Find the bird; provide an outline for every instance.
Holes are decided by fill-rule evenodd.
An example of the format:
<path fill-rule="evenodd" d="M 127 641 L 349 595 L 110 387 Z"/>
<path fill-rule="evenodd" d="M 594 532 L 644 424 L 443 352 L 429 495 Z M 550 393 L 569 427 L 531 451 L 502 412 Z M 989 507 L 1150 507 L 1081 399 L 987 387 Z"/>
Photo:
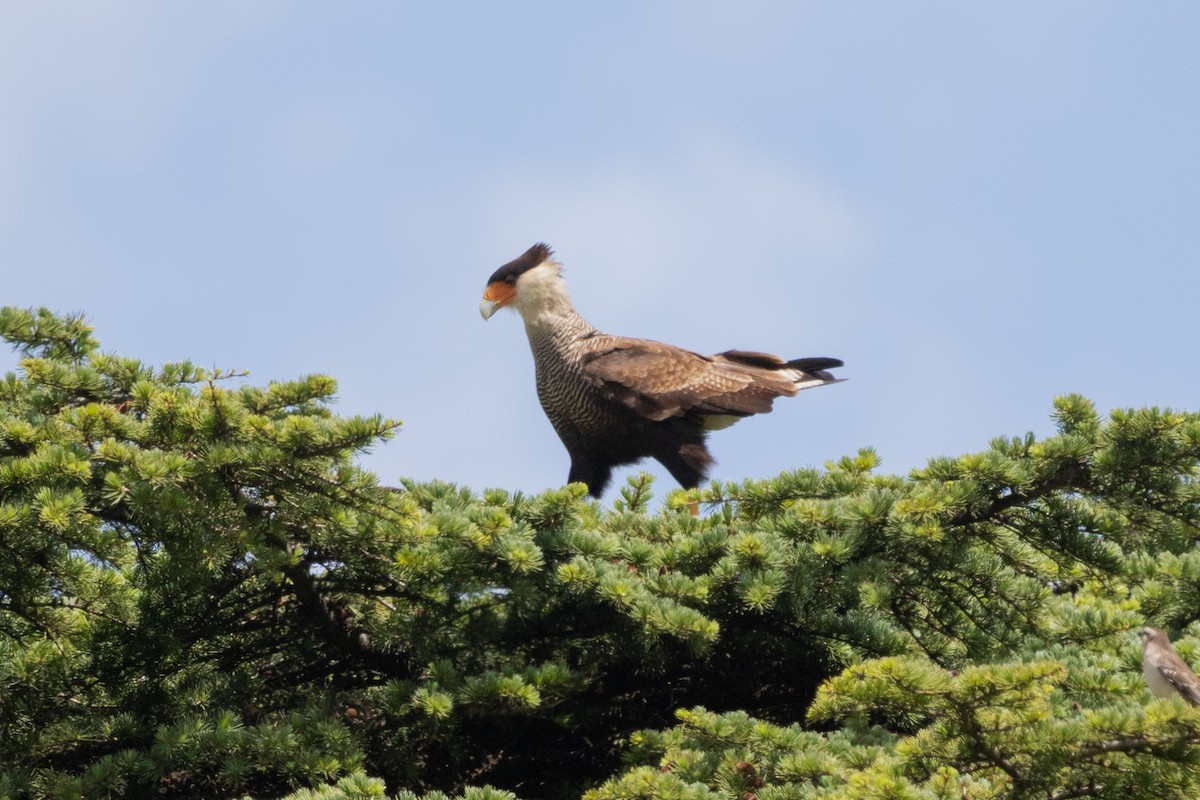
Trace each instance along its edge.
<path fill-rule="evenodd" d="M 1174 649 L 1167 635 L 1162 629 L 1154 627 L 1142 627 L 1138 634 L 1143 644 L 1143 675 L 1151 691 L 1156 697 L 1165 698 L 1178 694 L 1191 705 L 1200 705 L 1200 679 Z"/>
<path fill-rule="evenodd" d="M 768 353 L 732 350 L 707 356 L 653 340 L 616 336 L 599 331 L 577 312 L 569 296 L 560 263 L 549 245 L 540 242 L 495 271 L 488 280 L 479 310 L 485 321 L 503 307 L 514 309 L 522 317 L 534 359 L 538 400 L 570 456 L 568 483 L 584 483 L 592 497 L 599 498 L 611 479 L 613 469 L 649 458 L 657 460 L 684 489 L 696 488 L 706 478 L 714 461 L 707 447 L 707 433 L 728 427 L 746 416 L 769 412 L 776 397 L 793 396 L 804 389 L 840 382 L 827 370 L 844 365 L 838 358 L 817 357 L 786 360 Z"/>

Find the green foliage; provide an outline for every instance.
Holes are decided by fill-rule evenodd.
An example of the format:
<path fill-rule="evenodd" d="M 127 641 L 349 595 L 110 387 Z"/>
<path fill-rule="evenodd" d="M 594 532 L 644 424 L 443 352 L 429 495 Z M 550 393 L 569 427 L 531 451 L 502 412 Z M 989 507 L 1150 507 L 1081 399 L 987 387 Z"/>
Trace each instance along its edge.
<path fill-rule="evenodd" d="M 1171 630 L 1185 659 L 1200 661 L 1199 415 L 1158 409 L 1122 410 L 1104 420 L 1079 396 L 1055 402 L 1056 436 L 997 439 L 982 453 L 936 459 L 905 477 L 876 474 L 879 458 L 869 449 L 826 466 L 758 481 L 673 492 L 655 508 L 648 475 L 632 478 L 607 510 L 574 485 L 534 497 L 431 483 L 386 487 L 356 465 L 355 456 L 392 436 L 400 423 L 379 417 L 338 417 L 328 407 L 336 385 L 323 375 L 257 388 L 243 374 L 180 363 L 156 367 L 102 352 L 84 320 L 10 308 L 0 311 L 0 334 L 22 354 L 19 371 L 0 381 L 0 797 L 247 797 L 508 800 L 528 798 L 946 798 L 1195 797 L 1200 790 L 1200 713 L 1178 701 L 1149 699 L 1132 630 L 1149 621 Z"/>

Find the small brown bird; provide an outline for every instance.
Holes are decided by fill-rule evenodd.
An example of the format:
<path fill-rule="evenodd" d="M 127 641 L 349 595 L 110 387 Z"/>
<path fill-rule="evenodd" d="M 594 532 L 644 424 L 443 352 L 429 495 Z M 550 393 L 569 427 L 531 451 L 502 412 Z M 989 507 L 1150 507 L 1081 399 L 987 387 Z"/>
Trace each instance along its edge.
<path fill-rule="evenodd" d="M 1143 675 L 1151 691 L 1156 697 L 1165 698 L 1178 694 L 1192 705 L 1200 705 L 1200 679 L 1175 651 L 1167 635 L 1162 629 L 1154 627 L 1144 627 L 1137 633 L 1143 644 Z"/>
<path fill-rule="evenodd" d="M 600 332 L 581 317 L 573 306 L 551 248 L 539 243 L 518 258 L 499 268 L 490 278 L 479 310 L 486 321 L 501 307 L 510 306 L 521 314 L 534 356 L 538 399 L 572 459 L 567 482 L 585 482 L 591 495 L 599 497 L 610 480 L 612 469 L 650 456 L 659 461 L 684 488 L 693 488 L 705 479 L 713 460 L 707 449 L 707 432 L 728 427 L 743 417 L 771 411 L 773 399 L 840 380 L 825 370 L 844 365 L 840 359 L 817 357 L 786 361 L 771 354 L 732 350 L 709 357 L 651 340 L 618 337 Z"/>

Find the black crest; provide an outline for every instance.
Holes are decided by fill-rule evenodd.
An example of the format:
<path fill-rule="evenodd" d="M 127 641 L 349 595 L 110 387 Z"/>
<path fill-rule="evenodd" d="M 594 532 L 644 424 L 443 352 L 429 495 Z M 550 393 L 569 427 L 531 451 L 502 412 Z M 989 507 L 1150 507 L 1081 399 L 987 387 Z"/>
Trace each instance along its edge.
<path fill-rule="evenodd" d="M 553 250 L 546 243 L 537 243 L 531 247 L 522 255 L 498 268 L 489 279 L 488 284 L 500 281 L 515 281 L 520 275 L 553 257 Z"/>

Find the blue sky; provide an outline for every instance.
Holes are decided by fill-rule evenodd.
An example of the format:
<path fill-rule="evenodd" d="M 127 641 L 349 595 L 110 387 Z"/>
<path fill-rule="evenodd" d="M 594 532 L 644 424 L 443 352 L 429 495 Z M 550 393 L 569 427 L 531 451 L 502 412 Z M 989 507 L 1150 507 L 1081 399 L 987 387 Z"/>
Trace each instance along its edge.
<path fill-rule="evenodd" d="M 153 363 L 176 360 L 247 370 L 256 384 L 320 371 L 339 379 L 338 412 L 400 416 L 404 432 L 363 459 L 387 483 L 400 476 L 533 491 L 562 484 L 569 461 L 537 404 L 525 331 L 512 313 L 481 321 L 477 307 L 488 274 L 538 240 L 556 247 L 580 312 L 600 328 L 711 352 L 732 348 L 845 359 L 848 382 L 812 391 L 712 437 L 716 478 L 764 477 L 876 447 L 888 472 L 905 472 L 932 457 L 982 450 L 995 435 L 1049 434 L 1052 398 L 1078 391 L 1105 409 L 1128 406 L 1200 407 L 1200 90 L 1200 5 L 1182 2 L 916 3 L 688 2 L 526 3 L 9 3 L 0 30 L 0 303 L 85 312 L 106 348 Z"/>

